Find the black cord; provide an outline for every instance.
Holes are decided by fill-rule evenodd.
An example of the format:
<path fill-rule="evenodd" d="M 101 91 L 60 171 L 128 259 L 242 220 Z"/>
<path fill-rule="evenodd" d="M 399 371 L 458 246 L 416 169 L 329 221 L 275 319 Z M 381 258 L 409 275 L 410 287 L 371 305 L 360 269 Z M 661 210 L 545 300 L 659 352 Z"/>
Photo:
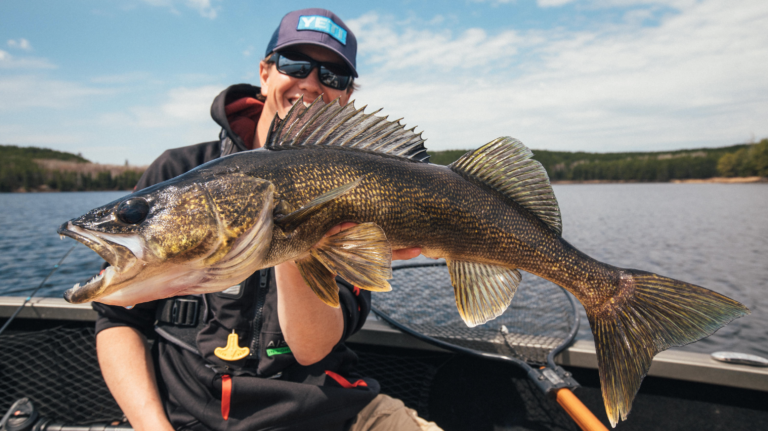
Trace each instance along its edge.
<path fill-rule="evenodd" d="M 62 263 L 70 253 L 74 250 L 75 246 L 72 246 L 62 257 L 57 264 L 53 267 L 49 273 L 43 280 L 40 284 L 33 292 L 28 295 L 24 301 L 5 323 L 1 329 L 0 327 L 0 333 L 1 335 L 9 325 L 21 311 L 24 307 L 44 284 L 55 271 L 59 268 Z"/>

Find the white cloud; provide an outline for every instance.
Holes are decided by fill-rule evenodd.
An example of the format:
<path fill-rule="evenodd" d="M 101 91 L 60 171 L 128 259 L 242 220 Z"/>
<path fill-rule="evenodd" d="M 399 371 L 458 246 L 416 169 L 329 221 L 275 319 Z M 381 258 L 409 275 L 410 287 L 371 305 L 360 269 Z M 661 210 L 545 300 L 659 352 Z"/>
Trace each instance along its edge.
<path fill-rule="evenodd" d="M 537 0 L 537 5 L 540 7 L 555 7 L 564 5 L 570 3 L 574 2 L 576 0 Z"/>
<path fill-rule="evenodd" d="M 175 5 L 180 4 L 196 11 L 203 17 L 211 19 L 215 19 L 217 16 L 217 8 L 213 7 L 210 0 L 141 0 L 150 5 L 157 7 L 164 7 L 169 9 L 174 13 L 179 13 Z"/>
<path fill-rule="evenodd" d="M 768 2 L 734 3 L 721 0 L 710 0 L 688 5 L 663 18 L 657 27 L 640 27 L 631 23 L 581 31 L 554 30 L 502 31 L 492 34 L 476 28 L 459 33 L 410 29 L 376 15 L 365 15 L 349 23 L 358 36 L 362 61 L 361 90 L 355 97 L 373 107 L 385 106 L 388 112 L 421 125 L 432 149 L 476 147 L 500 135 L 514 135 L 533 148 L 598 151 L 646 150 L 725 145 L 746 140 L 753 132 L 759 137 L 768 136 L 768 79 L 768 11 Z"/>
<path fill-rule="evenodd" d="M 8 46 L 10 47 L 19 49 L 27 51 L 31 51 L 32 49 L 30 42 L 27 39 L 21 38 L 17 40 L 12 39 L 7 42 Z"/>
<path fill-rule="evenodd" d="M 16 76 L 5 76 L 0 79 L 0 112 L 19 112 L 25 109 L 51 108 L 56 109 L 69 108 L 87 103 L 88 99 L 95 96 L 113 94 L 112 90 L 88 87 L 75 82 L 51 79 L 33 75 L 20 75 Z"/>
<path fill-rule="evenodd" d="M 53 69 L 57 67 L 46 59 L 31 57 L 17 57 L 11 54 L 6 51 L 0 50 L 0 69 Z"/>
<path fill-rule="evenodd" d="M 225 87 L 217 85 L 206 85 L 197 87 L 179 87 L 168 90 L 158 104 L 134 106 L 100 115 L 93 126 L 94 130 L 102 130 L 115 137 L 109 143 L 114 146 L 113 150 L 103 152 L 102 141 L 92 138 L 85 141 L 89 148 L 84 153 L 94 160 L 104 162 L 119 163 L 121 158 L 129 158 L 133 164 L 148 164 L 167 149 L 216 139 L 220 128 L 210 117 L 210 106 L 214 98 Z"/>
<path fill-rule="evenodd" d="M 91 83 L 103 84 L 118 85 L 123 84 L 146 83 L 151 81 L 155 81 L 148 72 L 135 71 L 133 72 L 129 72 L 117 74 L 96 76 L 89 79 Z"/>
<path fill-rule="evenodd" d="M 433 32 L 429 30 L 418 30 L 410 28 L 400 28 L 395 24 L 379 17 L 375 14 L 368 14 L 350 22 L 349 27 L 357 34 L 361 44 L 359 50 L 360 56 L 365 58 L 367 63 L 375 65 L 379 73 L 398 70 L 412 70 L 416 68 L 436 68 L 446 72 L 455 68 L 474 69 L 486 67 L 500 59 L 506 62 L 523 44 L 515 31 L 505 31 L 491 37 L 483 29 L 470 29 L 455 37 L 449 31 Z M 502 56 L 488 56 L 488 52 L 500 52 Z"/>
<path fill-rule="evenodd" d="M 214 98 L 224 87 L 216 85 L 208 85 L 197 87 L 179 87 L 168 90 L 160 103 L 156 105 L 145 105 L 128 107 L 121 111 L 105 113 L 101 117 L 101 125 L 109 127 L 122 127 L 148 129 L 166 129 L 163 131 L 180 131 L 186 129 L 201 130 L 197 125 L 203 125 L 202 130 L 210 130 L 210 124 L 214 124 L 210 117 L 210 106 Z M 215 133 L 209 136 L 216 137 Z"/>

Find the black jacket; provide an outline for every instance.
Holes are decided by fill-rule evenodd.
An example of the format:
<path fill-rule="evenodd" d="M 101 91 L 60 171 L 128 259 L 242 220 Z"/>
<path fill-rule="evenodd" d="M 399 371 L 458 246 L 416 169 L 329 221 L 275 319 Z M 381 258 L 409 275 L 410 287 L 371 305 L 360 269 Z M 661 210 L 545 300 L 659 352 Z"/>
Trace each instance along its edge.
<path fill-rule="evenodd" d="M 179 300 L 157 301 L 138 305 L 131 310 L 94 303 L 99 315 L 96 325 L 97 332 L 115 326 L 131 326 L 149 335 L 158 334 L 155 351 L 159 385 L 168 416 L 176 429 L 255 430 L 341 430 L 379 393 L 377 381 L 355 377 L 352 371 L 358 357 L 342 343 L 348 337 L 361 328 L 370 310 L 370 294 L 339 281 L 341 305 L 346 323 L 342 340 L 325 359 L 310 366 L 302 366 L 296 362 L 284 340 L 279 326 L 274 269 L 258 271 L 240 285 L 223 292 L 186 298 L 199 304 L 195 327 L 181 327 L 169 316 Z M 262 106 L 255 99 L 260 89 L 243 83 L 229 88 L 216 97 L 211 109 L 212 118 L 223 127 L 219 140 L 165 151 L 148 169 L 138 183 L 138 190 L 174 177 L 219 156 L 246 150 L 245 142 L 253 137 Z M 213 354 L 216 347 L 224 347 L 233 329 L 238 336 L 238 344 L 252 349 L 248 357 L 235 361 L 224 361 Z M 232 380 L 230 418 L 225 422 L 221 414 L 222 375 L 230 375 Z"/>

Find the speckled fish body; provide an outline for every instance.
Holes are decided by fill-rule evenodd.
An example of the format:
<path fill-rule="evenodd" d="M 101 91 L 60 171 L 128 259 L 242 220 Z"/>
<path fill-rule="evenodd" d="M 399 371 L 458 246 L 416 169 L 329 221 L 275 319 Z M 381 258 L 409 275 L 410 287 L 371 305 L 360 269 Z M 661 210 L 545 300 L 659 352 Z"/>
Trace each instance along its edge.
<path fill-rule="evenodd" d="M 670 347 L 690 343 L 708 335 L 748 311 L 742 304 L 701 287 L 638 270 L 618 268 L 596 261 L 563 240 L 559 209 L 545 171 L 525 146 L 512 138 L 501 138 L 468 153 L 448 167 L 429 164 L 421 137 L 395 123 L 351 107 L 317 101 L 306 109 L 298 103 L 283 122 L 275 122 L 265 149 L 235 154 L 208 163 L 174 179 L 140 191 L 63 224 L 59 232 L 85 243 L 116 267 L 101 278 L 71 289 L 65 297 L 74 302 L 94 300 L 123 305 L 182 294 L 218 291 L 240 282 L 256 270 L 294 259 L 309 287 L 327 304 L 338 307 L 337 275 L 366 290 L 387 291 L 391 274 L 391 249 L 418 246 L 426 256 L 446 258 L 460 315 L 470 327 L 481 324 L 505 312 L 521 280 L 519 270 L 530 272 L 566 288 L 584 305 L 594 333 L 605 406 L 612 425 L 625 417 L 655 354 Z M 359 223 L 354 227 L 326 238 L 327 230 L 343 222 Z"/>

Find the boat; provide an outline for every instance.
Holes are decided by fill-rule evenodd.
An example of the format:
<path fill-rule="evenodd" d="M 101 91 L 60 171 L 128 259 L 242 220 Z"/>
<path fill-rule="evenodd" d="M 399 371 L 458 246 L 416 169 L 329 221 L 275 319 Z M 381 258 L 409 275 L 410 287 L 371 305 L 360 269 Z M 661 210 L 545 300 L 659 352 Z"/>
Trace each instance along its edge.
<path fill-rule="evenodd" d="M 557 403 L 551 394 L 545 394 L 523 369 L 491 355 L 470 355 L 452 350 L 400 330 L 372 312 L 363 328 L 347 342 L 361 357 L 357 371 L 380 381 L 382 392 L 401 399 L 425 418 L 436 423 L 445 430 L 578 430 L 579 426 Z M 59 298 L 0 297 L 0 325 L 24 305 L 0 338 L 0 414 L 19 399 L 27 396 L 48 425 L 39 431 L 131 429 L 102 379 L 96 357 L 93 325 L 96 315 L 89 304 L 70 304 Z M 618 423 L 617 430 L 768 430 L 768 368 L 716 361 L 710 355 L 669 349 L 656 356 L 636 398 L 628 420 Z M 591 340 L 576 340 L 557 354 L 553 360 L 580 384 L 573 393 L 610 430 L 599 387 L 595 349 Z"/>

